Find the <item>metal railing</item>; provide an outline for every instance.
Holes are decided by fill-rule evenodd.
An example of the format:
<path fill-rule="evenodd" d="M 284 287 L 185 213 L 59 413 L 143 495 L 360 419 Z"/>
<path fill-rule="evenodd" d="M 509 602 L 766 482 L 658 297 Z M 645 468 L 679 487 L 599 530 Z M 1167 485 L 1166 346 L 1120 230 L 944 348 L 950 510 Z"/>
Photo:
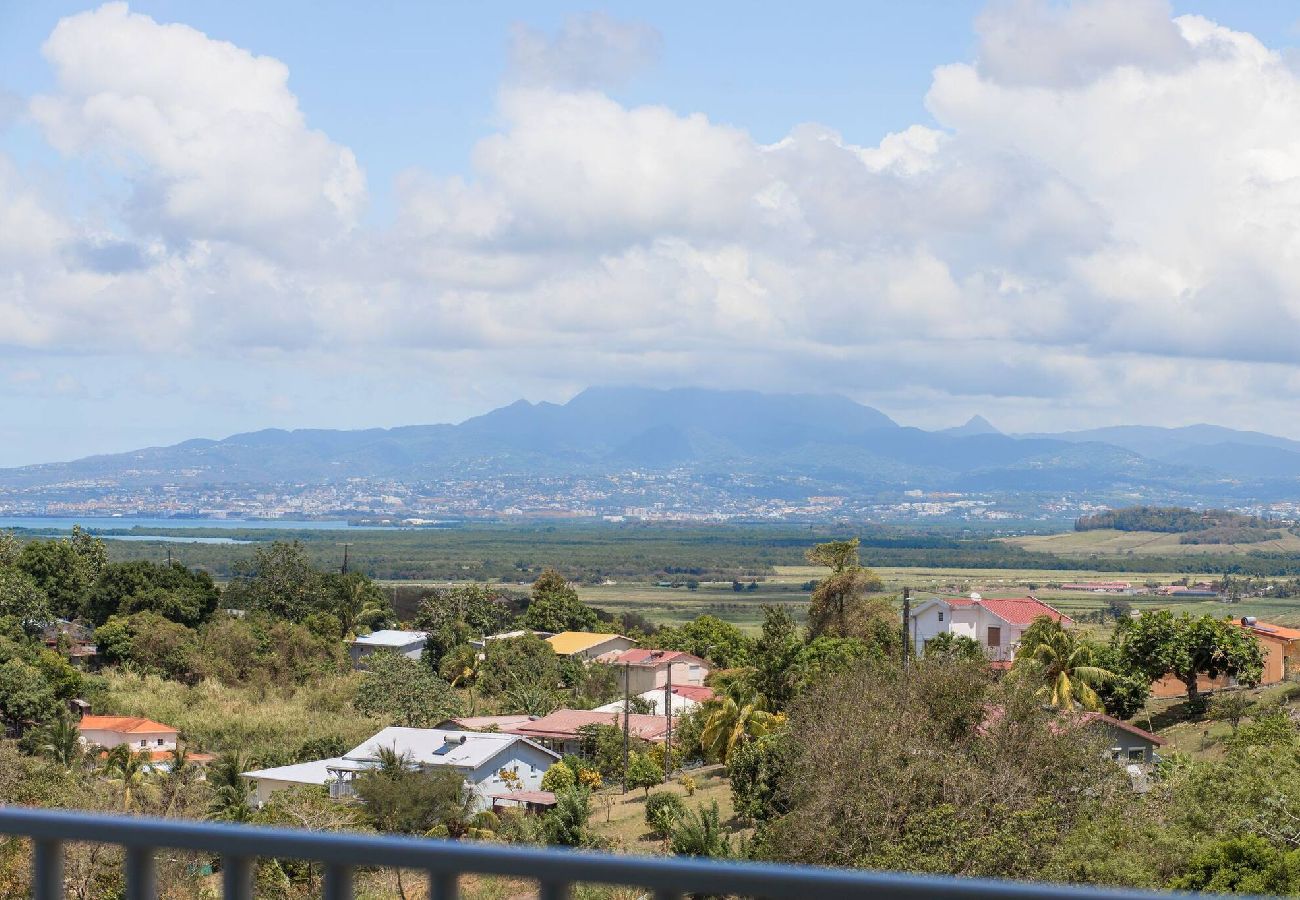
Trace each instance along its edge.
<path fill-rule="evenodd" d="M 1149 900 L 1160 895 L 1136 891 L 1100 890 L 1037 883 L 965 879 L 824 868 L 593 853 L 482 843 L 284 829 L 10 807 L 0 808 L 0 834 L 32 839 L 33 900 L 53 900 L 64 897 L 63 848 L 68 841 L 110 844 L 125 848 L 126 900 L 151 900 L 156 896 L 155 854 L 162 849 L 209 853 L 220 857 L 224 899 L 251 899 L 253 867 L 257 858 L 285 858 L 318 862 L 323 866 L 323 899 L 351 900 L 355 867 L 422 870 L 428 874 L 431 900 L 455 900 L 460 874 L 500 876 L 537 881 L 541 900 L 563 900 L 574 883 L 590 883 L 641 888 L 658 900 L 680 898 L 689 893 L 797 900 L 868 898 L 883 900 L 934 900 L 938 898 L 1045 900 Z"/>

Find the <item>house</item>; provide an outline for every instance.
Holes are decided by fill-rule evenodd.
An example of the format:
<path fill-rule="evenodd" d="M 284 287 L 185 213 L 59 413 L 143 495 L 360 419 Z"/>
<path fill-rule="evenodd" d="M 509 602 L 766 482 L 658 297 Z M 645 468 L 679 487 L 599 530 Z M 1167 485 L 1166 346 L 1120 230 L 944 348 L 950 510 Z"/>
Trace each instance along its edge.
<path fill-rule="evenodd" d="M 48 649 L 60 653 L 75 667 L 82 669 L 90 667 L 95 661 L 98 655 L 92 629 L 81 623 L 60 619 L 44 628 L 42 635 L 42 642 Z"/>
<path fill-rule="evenodd" d="M 714 696 L 712 689 L 701 686 L 686 685 L 680 686 L 674 683 L 671 695 L 671 712 L 674 717 L 679 717 L 692 711 Z M 649 705 L 649 714 L 656 716 L 664 715 L 663 707 L 666 688 L 657 688 L 636 695 Z M 619 700 L 594 708 L 598 712 L 616 712 L 621 713 L 624 709 L 624 700 Z"/>
<path fill-rule="evenodd" d="M 1104 736 L 1111 758 L 1118 762 L 1129 763 L 1155 763 L 1157 749 L 1166 743 L 1163 739 L 1152 733 L 1100 712 L 1085 712 L 1078 714 L 1078 720 L 1090 729 L 1099 732 Z"/>
<path fill-rule="evenodd" d="M 377 631 L 365 636 L 357 637 L 348 647 L 354 666 L 358 664 L 368 655 L 383 650 L 395 652 L 418 661 L 422 656 L 427 640 L 427 632 L 409 631 L 387 629 Z"/>
<path fill-rule="evenodd" d="M 331 796 L 340 799 L 352 797 L 355 777 L 377 766 L 381 749 L 390 749 L 407 758 L 412 767 L 428 771 L 451 770 L 461 774 L 478 810 L 490 808 L 492 794 L 513 790 L 539 790 L 544 772 L 560 758 L 557 754 L 524 737 L 512 734 L 388 727 L 340 757 L 242 773 L 244 777 L 255 783 L 258 804 L 263 803 L 277 790 L 300 784 L 329 785 Z M 518 784 L 507 783 L 499 774 L 503 769 L 512 771 L 518 776 Z"/>
<path fill-rule="evenodd" d="M 179 736 L 178 730 L 170 726 L 141 717 L 85 715 L 81 718 L 78 724 L 81 739 L 83 743 L 109 749 L 126 743 L 134 751 L 146 750 L 167 753 L 177 747 Z"/>
<path fill-rule="evenodd" d="M 1245 616 L 1233 623 L 1252 634 L 1260 645 L 1264 655 L 1264 663 L 1259 685 L 1270 685 L 1300 676 L 1300 629 L 1263 622 L 1252 616 Z M 1166 675 L 1151 684 L 1151 695 L 1157 699 L 1171 699 L 1185 697 L 1187 688 L 1182 681 L 1171 675 Z M 1197 680 L 1197 689 L 1201 692 L 1210 692 L 1235 687 L 1237 683 L 1235 678 L 1222 674 L 1214 679 L 1202 673 Z"/>
<path fill-rule="evenodd" d="M 523 736 L 561 754 L 578 754 L 581 749 L 581 729 L 590 725 L 606 725 L 623 728 L 625 718 L 631 735 L 640 739 L 658 743 L 663 742 L 669 727 L 669 719 L 665 716 L 634 714 L 625 717 L 620 712 L 588 710 L 559 709 L 544 717 L 506 729 L 507 733 Z"/>
<path fill-rule="evenodd" d="M 979 642 L 992 662 L 1006 664 L 1012 661 L 1022 633 L 1037 618 L 1045 616 L 1066 626 L 1073 625 L 1073 620 L 1033 596 L 1013 598 L 985 598 L 974 592 L 969 597 L 953 598 L 934 597 L 917 605 L 911 612 L 910 627 L 916 655 L 923 656 L 925 644 L 943 632 L 968 637 Z"/>
<path fill-rule="evenodd" d="M 620 690 L 638 693 L 662 688 L 668 683 L 670 670 L 672 684 L 702 686 L 710 670 L 710 664 L 701 658 L 685 652 L 639 648 L 608 652 L 598 656 L 596 660 L 619 666 Z M 630 682 L 630 686 L 623 683 L 625 677 Z"/>
<path fill-rule="evenodd" d="M 636 646 L 636 641 L 621 635 L 589 632 L 565 631 L 554 635 L 546 639 L 558 656 L 566 656 L 583 660 L 592 660 L 605 653 L 626 651 Z"/>

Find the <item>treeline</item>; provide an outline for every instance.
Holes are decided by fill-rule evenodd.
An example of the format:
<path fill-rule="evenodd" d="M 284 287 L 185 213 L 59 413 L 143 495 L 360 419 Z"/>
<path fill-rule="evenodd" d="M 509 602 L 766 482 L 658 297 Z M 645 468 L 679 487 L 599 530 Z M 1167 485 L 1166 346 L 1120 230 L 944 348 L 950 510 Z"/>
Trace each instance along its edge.
<path fill-rule="evenodd" d="M 1076 531 L 1102 530 L 1143 531 L 1180 534 L 1213 530 L 1267 529 L 1267 524 L 1258 517 L 1220 509 L 1198 511 L 1182 507 L 1135 506 L 1116 510 L 1110 510 L 1078 518 L 1073 525 Z M 1211 544 L 1217 541 L 1204 541 Z"/>

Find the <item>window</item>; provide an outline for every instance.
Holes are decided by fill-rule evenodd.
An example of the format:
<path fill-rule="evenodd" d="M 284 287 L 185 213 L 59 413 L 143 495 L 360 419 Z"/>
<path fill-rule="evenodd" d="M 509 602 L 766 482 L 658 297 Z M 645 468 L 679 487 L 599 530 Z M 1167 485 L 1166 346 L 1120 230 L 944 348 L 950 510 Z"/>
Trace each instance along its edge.
<path fill-rule="evenodd" d="M 140 747 L 143 747 L 142 748 L 147 746 L 147 741 L 146 739 L 142 739 L 141 741 L 140 739 Z"/>
<path fill-rule="evenodd" d="M 1128 760 L 1134 762 L 1140 762 L 1145 761 L 1146 753 L 1144 748 L 1128 748 Z"/>
<path fill-rule="evenodd" d="M 157 746 L 161 747 L 165 745 L 165 740 L 161 738 L 159 738 L 156 742 Z"/>
<path fill-rule="evenodd" d="M 938 621 L 943 623 L 944 619 L 944 612 L 942 611 L 938 611 Z"/>
<path fill-rule="evenodd" d="M 1001 630 L 1000 626 L 989 626 L 987 629 L 987 646 L 994 648 L 1001 647 Z"/>

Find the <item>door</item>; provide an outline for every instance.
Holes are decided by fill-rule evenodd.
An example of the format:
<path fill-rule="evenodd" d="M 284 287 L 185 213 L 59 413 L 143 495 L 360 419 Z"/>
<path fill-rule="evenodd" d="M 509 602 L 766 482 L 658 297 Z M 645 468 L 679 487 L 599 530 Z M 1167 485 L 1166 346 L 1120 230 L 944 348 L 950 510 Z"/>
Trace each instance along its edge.
<path fill-rule="evenodd" d="M 987 631 L 987 645 L 991 648 L 1001 648 L 1001 630 L 1000 626 L 988 626 Z"/>

